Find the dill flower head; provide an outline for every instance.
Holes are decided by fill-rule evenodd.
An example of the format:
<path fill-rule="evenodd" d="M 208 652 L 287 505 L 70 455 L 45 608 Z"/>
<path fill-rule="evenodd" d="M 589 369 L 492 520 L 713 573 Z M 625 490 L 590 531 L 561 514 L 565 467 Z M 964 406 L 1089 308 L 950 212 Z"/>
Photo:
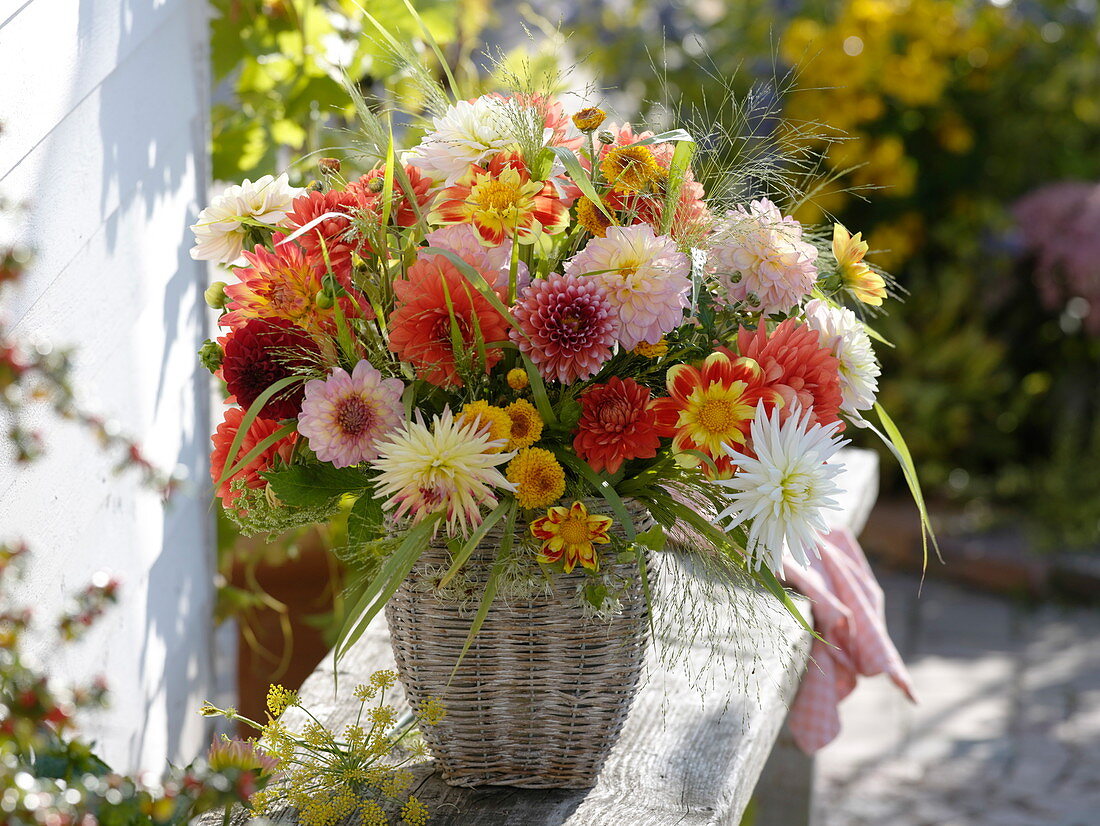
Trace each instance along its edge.
<path fill-rule="evenodd" d="M 597 129 L 606 119 L 606 113 L 602 110 L 596 107 L 587 107 L 580 110 L 573 115 L 572 120 L 575 127 L 582 132 L 591 132 Z"/>
<path fill-rule="evenodd" d="M 841 409 L 853 416 L 859 416 L 859 411 L 871 408 L 874 404 L 878 389 L 877 379 L 881 371 L 875 356 L 871 340 L 864 326 L 852 311 L 846 308 L 834 306 L 819 299 L 814 299 L 805 305 L 806 322 L 809 327 L 818 332 L 820 345 L 829 350 L 837 360 L 839 377 L 843 398 Z"/>
<path fill-rule="evenodd" d="M 428 725 L 434 726 L 439 724 L 445 716 L 446 710 L 443 701 L 439 698 L 433 696 L 423 703 L 419 711 L 419 720 Z"/>
<path fill-rule="evenodd" d="M 747 209 L 741 205 L 727 212 L 725 218 L 715 227 L 708 268 L 716 278 L 719 301 L 745 303 L 765 316 L 775 313 L 783 313 L 798 305 L 811 291 L 818 275 L 816 264 L 817 249 L 802 239 L 802 227 L 793 217 L 783 215 L 773 203 L 766 199 L 751 202 Z"/>
<path fill-rule="evenodd" d="M 611 148 L 604 156 L 600 164 L 600 170 L 604 177 L 615 189 L 627 191 L 644 191 L 663 178 L 665 171 L 657 162 L 651 149 L 647 146 L 628 145 Z"/>
<path fill-rule="evenodd" d="M 842 492 L 834 479 L 843 466 L 829 463 L 829 459 L 848 441 L 839 441 L 836 423 L 826 426 L 813 423 L 810 413 L 796 407 L 783 421 L 777 408 L 768 413 L 762 403 L 757 409 L 751 428 L 751 442 L 755 456 L 750 456 L 727 445 L 727 452 L 739 469 L 733 478 L 715 481 L 729 492 L 730 505 L 716 517 L 716 522 L 727 521 L 730 528 L 747 523 L 747 552 L 758 570 L 763 563 L 782 576 L 784 548 L 801 565 L 808 564 L 810 552 L 818 555 L 819 538 L 829 530 L 822 511 L 839 507 L 833 497 Z"/>
<path fill-rule="evenodd" d="M 525 399 L 519 399 L 505 407 L 505 411 L 510 420 L 510 439 L 508 449 L 515 450 L 534 445 L 541 437 L 544 425 L 542 418 L 535 406 Z"/>
<path fill-rule="evenodd" d="M 348 467 L 377 457 L 377 442 L 397 427 L 403 418 L 401 398 L 405 387 L 399 379 L 383 379 L 380 372 L 365 359 L 358 362 L 350 375 L 341 368 L 335 368 L 326 380 L 310 380 L 305 386 L 305 396 L 299 416 L 298 430 L 306 438 L 319 459 L 331 463 L 338 468 Z"/>
<path fill-rule="evenodd" d="M 190 227 L 195 236 L 196 244 L 190 251 L 192 259 L 229 264 L 239 262 L 250 225 L 283 226 L 293 202 L 303 191 L 289 185 L 288 176 L 284 174 L 277 177 L 266 175 L 253 182 L 247 179 L 239 185 L 230 186 L 207 207 L 200 212 L 195 224 Z"/>
<path fill-rule="evenodd" d="M 428 426 L 420 415 L 378 446 L 379 457 L 371 463 L 380 472 L 376 482 L 376 497 L 386 499 L 383 508 L 394 510 L 394 519 L 410 516 L 415 524 L 436 511 L 444 514 L 449 535 L 465 534 L 481 522 L 481 506 L 496 506 L 495 487 L 511 491 L 513 487 L 496 467 L 512 459 L 515 454 L 498 452 L 501 444 L 492 440 L 474 422 L 457 422 L 448 408 Z"/>
<path fill-rule="evenodd" d="M 273 684 L 269 686 L 266 701 L 267 709 L 270 715 L 274 718 L 278 717 L 289 707 L 299 705 L 299 698 L 296 691 L 290 691 L 280 685 Z"/>
<path fill-rule="evenodd" d="M 529 386 L 529 378 L 524 368 L 512 368 L 506 375 L 506 381 L 508 385 L 512 390 L 519 391 L 524 389 Z"/>
<path fill-rule="evenodd" d="M 425 826 L 428 822 L 430 814 L 426 806 L 415 797 L 410 795 L 403 807 L 401 811 L 403 822 L 409 826 Z"/>
<path fill-rule="evenodd" d="M 624 348 L 631 349 L 641 342 L 657 343 L 664 334 L 680 326 L 691 285 L 689 277 L 691 266 L 689 257 L 678 250 L 675 240 L 666 236 L 657 236 L 648 224 L 639 224 L 629 227 L 609 227 L 604 238 L 592 238 L 581 252 L 566 262 L 566 273 L 577 276 L 586 275 L 600 285 L 617 311 L 619 322 L 618 340 Z"/>
<path fill-rule="evenodd" d="M 486 431 L 491 441 L 502 443 L 498 450 L 506 449 L 511 433 L 511 419 L 503 408 L 491 405 L 487 401 L 477 400 L 463 406 L 458 418 L 459 423 L 475 423 L 479 430 Z"/>
<path fill-rule="evenodd" d="M 565 472 L 551 451 L 533 447 L 520 450 L 507 466 L 507 479 L 516 486 L 515 496 L 521 506 L 529 509 L 544 508 L 552 504 L 564 494 L 565 486 Z"/>
<path fill-rule="evenodd" d="M 862 240 L 861 233 L 852 236 L 844 226 L 838 223 L 834 227 L 832 243 L 832 250 L 838 266 L 838 273 L 845 288 L 854 296 L 863 303 L 874 306 L 881 306 L 887 295 L 883 277 L 872 270 L 863 260 L 868 250 L 868 244 Z"/>

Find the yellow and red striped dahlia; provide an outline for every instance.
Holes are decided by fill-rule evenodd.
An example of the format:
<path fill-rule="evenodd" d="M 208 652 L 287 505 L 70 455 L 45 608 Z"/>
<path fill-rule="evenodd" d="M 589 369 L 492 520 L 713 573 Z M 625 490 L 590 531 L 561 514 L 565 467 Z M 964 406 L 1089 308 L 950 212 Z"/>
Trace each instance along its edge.
<path fill-rule="evenodd" d="M 700 369 L 684 363 L 675 365 L 666 372 L 667 398 L 657 399 L 653 404 L 659 435 L 672 438 L 678 462 L 687 467 L 696 467 L 703 461 L 700 457 L 686 451 L 697 451 L 713 460 L 717 472 L 707 463 L 703 470 L 710 477 L 728 478 L 734 474 L 734 464 L 722 445 L 728 445 L 744 452 L 758 403 L 763 401 L 767 410 L 783 402 L 779 393 L 767 385 L 764 372 L 754 359 L 737 356 L 726 348 L 720 347 L 705 359 Z"/>
<path fill-rule="evenodd" d="M 493 157 L 486 168 L 473 164 L 457 182 L 441 192 L 435 208 L 428 216 L 429 223 L 440 225 L 470 223 L 475 229 L 484 246 L 499 246 L 507 237 L 523 244 L 534 244 L 542 234 L 556 234 L 568 227 L 569 215 L 567 207 L 557 196 L 554 186 L 549 182 L 531 180 L 528 170 L 519 155 L 514 153 L 502 153 Z"/>
<path fill-rule="evenodd" d="M 596 571 L 599 566 L 595 544 L 607 544 L 611 541 L 608 532 L 613 521 L 610 517 L 590 514 L 584 504 L 578 501 L 569 508 L 553 507 L 547 511 L 547 515 L 532 522 L 530 530 L 533 536 L 544 541 L 537 559 L 543 563 L 553 563 L 564 559 L 564 573 L 570 573 L 578 562 L 584 567 Z"/>

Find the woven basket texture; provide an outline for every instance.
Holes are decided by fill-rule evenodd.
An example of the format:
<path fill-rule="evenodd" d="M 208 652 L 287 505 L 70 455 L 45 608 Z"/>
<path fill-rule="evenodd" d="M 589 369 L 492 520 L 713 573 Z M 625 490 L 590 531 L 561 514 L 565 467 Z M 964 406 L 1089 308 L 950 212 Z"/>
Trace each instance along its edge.
<path fill-rule="evenodd" d="M 639 685 L 648 638 L 646 600 L 636 564 L 616 567 L 626 584 L 619 596 L 623 609 L 610 619 L 585 616 L 576 592 L 586 576 L 579 571 L 551 576 L 550 593 L 527 599 L 496 600 L 452 680 L 452 673 L 466 641 L 482 590 L 500 543 L 500 533 L 489 533 L 463 569 L 477 596 L 461 603 L 447 600 L 431 587 L 452 560 L 442 540 L 433 542 L 387 604 L 386 611 L 398 671 L 410 703 L 416 711 L 431 697 L 442 698 L 447 714 L 438 726 L 424 726 L 423 734 L 447 784 L 470 787 L 492 784 L 536 788 L 587 788 L 595 785 L 597 774 L 620 733 Z M 654 524 L 642 504 L 626 501 L 639 532 Z M 601 511 L 603 503 L 589 502 L 590 511 Z M 612 531 L 623 535 L 617 522 Z"/>

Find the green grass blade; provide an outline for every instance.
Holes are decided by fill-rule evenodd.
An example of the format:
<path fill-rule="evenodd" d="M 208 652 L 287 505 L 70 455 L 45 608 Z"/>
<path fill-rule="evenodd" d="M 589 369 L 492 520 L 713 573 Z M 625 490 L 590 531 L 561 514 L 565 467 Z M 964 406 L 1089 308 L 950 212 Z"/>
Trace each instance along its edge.
<path fill-rule="evenodd" d="M 547 147 L 562 163 L 570 177 L 588 199 L 601 210 L 604 214 L 614 225 L 618 222 L 600 197 L 576 155 L 568 147 Z"/>
<path fill-rule="evenodd" d="M 695 144 L 689 139 L 680 141 L 676 146 L 668 172 L 667 192 L 661 218 L 660 235 L 668 235 L 679 206 L 681 192 L 691 160 L 694 154 Z"/>
<path fill-rule="evenodd" d="M 611 484 L 597 474 L 587 463 L 570 453 L 563 446 L 555 446 L 551 448 L 560 461 L 568 466 L 586 480 L 598 495 L 602 496 L 619 519 L 628 541 L 633 542 L 637 536 L 632 519 L 623 501 Z"/>
<path fill-rule="evenodd" d="M 469 559 L 476 547 L 492 527 L 503 517 L 513 500 L 507 499 L 500 503 L 493 511 L 488 514 L 481 524 L 453 557 L 452 565 L 440 580 L 439 587 L 442 588 L 446 586 Z"/>
<path fill-rule="evenodd" d="M 287 423 L 255 445 L 245 456 L 241 458 L 223 475 L 223 479 L 218 483 L 219 487 L 227 479 L 231 478 L 238 472 L 246 467 L 270 447 L 296 430 L 296 423 Z"/>
<path fill-rule="evenodd" d="M 262 409 L 272 397 L 301 379 L 296 376 L 289 376 L 277 381 L 259 395 L 243 416 L 239 427 L 231 443 L 227 456 L 232 457 L 236 456 L 248 431 Z M 223 475 L 218 481 L 216 486 L 220 486 L 231 474 L 223 471 Z"/>
<path fill-rule="evenodd" d="M 527 374 L 535 405 L 544 421 L 548 426 L 553 427 L 559 422 L 549 401 L 545 384 L 535 365 L 527 355 L 521 352 L 520 355 Z"/>

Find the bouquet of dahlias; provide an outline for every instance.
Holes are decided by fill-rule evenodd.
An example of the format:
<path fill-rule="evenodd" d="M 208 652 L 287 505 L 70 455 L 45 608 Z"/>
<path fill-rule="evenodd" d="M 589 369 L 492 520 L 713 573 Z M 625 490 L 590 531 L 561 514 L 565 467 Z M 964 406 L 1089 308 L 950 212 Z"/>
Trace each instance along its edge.
<path fill-rule="evenodd" d="M 550 95 L 529 92 L 439 103 L 419 143 L 400 153 L 391 130 L 360 98 L 367 172 L 345 177 L 337 159 L 320 160 L 321 179 L 297 190 L 283 174 L 231 187 L 198 217 L 194 256 L 229 266 L 233 280 L 207 292 L 226 334 L 203 348 L 203 360 L 227 385 L 231 403 L 213 439 L 212 477 L 225 509 L 246 531 L 274 531 L 327 518 L 347 508 L 350 543 L 376 549 L 383 563 L 360 595 L 353 627 L 369 623 L 432 539 L 449 538 L 455 574 L 492 526 L 519 525 L 524 539 L 508 549 L 545 575 L 582 571 L 598 581 L 604 560 L 626 558 L 639 547 L 662 548 L 663 530 L 682 522 L 701 538 L 700 556 L 749 572 L 797 614 L 779 582 L 785 560 L 799 564 L 815 552 L 837 490 L 835 456 L 846 423 L 867 425 L 862 413 L 874 407 L 879 368 L 862 314 L 887 298 L 887 279 L 863 258 L 868 246 L 842 226 L 811 233 L 769 200 L 710 196 L 693 169 L 694 140 L 684 129 L 654 133 L 610 122 L 598 107 L 569 112 Z M 638 534 L 623 503 L 627 498 L 643 503 L 659 526 Z M 895 427 L 880 413 L 888 438 L 907 456 Z M 598 608 L 606 590 L 596 586 L 580 593 Z M 609 531 L 617 521 L 626 543 Z"/>

